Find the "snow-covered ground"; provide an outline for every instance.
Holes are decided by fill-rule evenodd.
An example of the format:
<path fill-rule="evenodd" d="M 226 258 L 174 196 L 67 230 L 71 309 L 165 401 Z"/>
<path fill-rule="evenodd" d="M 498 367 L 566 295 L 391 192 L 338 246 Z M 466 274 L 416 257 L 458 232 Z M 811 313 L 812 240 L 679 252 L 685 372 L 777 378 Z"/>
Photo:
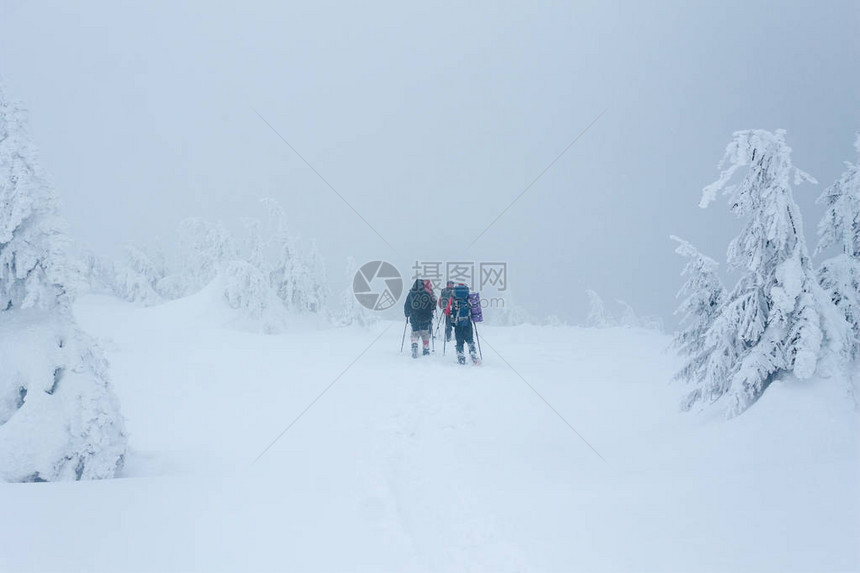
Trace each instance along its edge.
<path fill-rule="evenodd" d="M 415 361 L 399 351 L 403 323 L 383 322 L 371 330 L 330 328 L 309 320 L 280 335 L 255 334 L 233 317 L 210 288 L 192 297 L 145 309 L 107 297 L 87 296 L 76 304 L 80 326 L 100 340 L 111 362 L 111 375 L 127 420 L 131 450 L 123 479 L 74 483 L 0 484 L 0 571 L 756 571 L 857 571 L 860 533 L 860 428 L 857 415 L 834 381 L 775 384 L 750 411 L 731 421 L 677 413 L 678 388 L 667 383 L 678 364 L 666 337 L 646 330 L 549 327 L 481 328 L 484 366 L 457 367 L 451 352 Z M 259 460 L 254 460 L 334 380 L 334 384 Z"/>

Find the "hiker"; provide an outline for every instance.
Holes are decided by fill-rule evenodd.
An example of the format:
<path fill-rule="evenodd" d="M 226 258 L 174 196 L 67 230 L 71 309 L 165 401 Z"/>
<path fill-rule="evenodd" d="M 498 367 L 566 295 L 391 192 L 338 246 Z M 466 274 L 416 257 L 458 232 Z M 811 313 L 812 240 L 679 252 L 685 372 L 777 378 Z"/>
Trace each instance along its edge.
<path fill-rule="evenodd" d="M 423 355 L 430 355 L 430 333 L 436 300 L 430 280 L 424 281 L 416 279 L 406 298 L 404 306 L 404 312 L 412 327 L 411 337 L 412 357 L 418 359 L 418 340 L 421 339 L 423 344 Z"/>
<path fill-rule="evenodd" d="M 442 288 L 439 299 L 439 308 L 443 311 L 445 318 L 445 340 L 449 343 L 451 340 L 451 335 L 453 326 L 452 324 L 450 315 L 446 311 L 451 299 L 454 286 L 454 281 L 448 280 L 445 288 Z"/>
<path fill-rule="evenodd" d="M 456 343 L 456 350 L 459 365 L 465 364 L 464 344 L 468 344 L 470 356 L 474 364 L 480 364 L 474 341 L 472 319 L 472 304 L 469 294 L 469 288 L 463 284 L 459 284 L 453 288 L 451 297 L 445 309 L 445 314 L 450 317 L 453 326 Z"/>

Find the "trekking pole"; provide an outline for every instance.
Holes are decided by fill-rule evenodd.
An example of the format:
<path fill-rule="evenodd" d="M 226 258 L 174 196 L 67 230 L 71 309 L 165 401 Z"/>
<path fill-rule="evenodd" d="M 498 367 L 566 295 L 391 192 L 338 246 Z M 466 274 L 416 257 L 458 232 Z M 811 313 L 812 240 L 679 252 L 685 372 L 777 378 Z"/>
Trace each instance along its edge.
<path fill-rule="evenodd" d="M 480 338 L 478 332 L 477 325 L 474 321 L 472 322 L 475 332 L 476 340 L 479 352 L 480 359 L 483 360 L 482 352 L 480 342 Z"/>
<path fill-rule="evenodd" d="M 434 332 L 433 331 L 433 326 L 431 322 L 431 339 L 432 353 L 435 353 L 435 342 L 436 336 Z M 435 319 L 435 309 L 434 311 L 434 321 Z"/>
<path fill-rule="evenodd" d="M 409 319 L 407 316 L 406 321 L 403 333 L 400 352 L 402 353 L 405 341 L 405 336 L 409 321 Z"/>

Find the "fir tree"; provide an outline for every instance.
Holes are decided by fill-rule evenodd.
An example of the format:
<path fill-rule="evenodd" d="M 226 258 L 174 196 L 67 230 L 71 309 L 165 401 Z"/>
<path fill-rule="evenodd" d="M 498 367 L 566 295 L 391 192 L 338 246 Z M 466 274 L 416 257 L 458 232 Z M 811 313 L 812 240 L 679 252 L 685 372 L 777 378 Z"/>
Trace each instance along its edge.
<path fill-rule="evenodd" d="M 838 247 L 839 253 L 824 261 L 818 270 L 819 282 L 850 326 L 853 340 L 848 349 L 849 359 L 856 360 L 860 355 L 860 133 L 854 143 L 858 154 L 858 164 L 846 163 L 846 170 L 838 180 L 826 189 L 817 202 L 826 206 L 826 211 L 818 226 L 819 243 L 816 250 L 817 255 L 829 248 Z"/>
<path fill-rule="evenodd" d="M 304 296 L 304 310 L 316 313 L 321 312 L 325 307 L 328 296 L 325 263 L 314 240 L 306 248 L 306 252 L 304 264 L 306 276 L 303 286 Z"/>
<path fill-rule="evenodd" d="M 275 230 L 271 242 L 274 246 L 275 259 L 270 271 L 270 281 L 273 289 L 289 311 L 317 313 L 323 311 L 327 298 L 325 266 L 322 258 L 314 242 L 307 244 L 300 237 L 292 235 L 287 230 L 285 213 L 280 205 L 272 199 L 267 199 L 262 201 L 275 221 Z"/>
<path fill-rule="evenodd" d="M 589 289 L 585 291 L 589 299 L 589 313 L 586 320 L 586 325 L 590 327 L 603 328 L 610 327 L 615 325 L 614 320 L 608 316 L 603 299 L 596 291 Z"/>
<path fill-rule="evenodd" d="M 675 334 L 674 343 L 680 354 L 686 358 L 686 362 L 675 378 L 693 385 L 694 389 L 686 395 L 681 404 L 682 410 L 689 410 L 697 401 L 711 402 L 720 391 L 710 386 L 705 374 L 710 355 L 714 348 L 705 344 L 707 332 L 711 327 L 723 301 L 725 290 L 716 273 L 718 263 L 700 252 L 690 243 L 677 237 L 671 236 L 679 244 L 675 252 L 688 259 L 681 274 L 686 279 L 676 297 L 683 299 L 675 313 L 681 315 L 680 328 Z"/>
<path fill-rule="evenodd" d="M 219 223 L 214 223 L 198 217 L 192 217 L 182 221 L 179 228 L 180 240 L 180 248 L 183 255 L 183 266 L 188 278 L 189 293 L 197 291 L 209 284 L 218 272 L 219 265 L 235 258 L 236 252 L 233 242 L 223 225 Z"/>
<path fill-rule="evenodd" d="M 345 286 L 341 293 L 341 313 L 336 322 L 339 326 L 343 326 L 356 325 L 366 327 L 375 324 L 376 320 L 373 313 L 359 303 L 354 294 L 354 280 L 358 267 L 353 257 L 348 257 L 345 270 Z"/>
<path fill-rule="evenodd" d="M 24 111 L 20 105 L 8 99 L 0 84 L 0 365 L 0 478 L 10 481 L 42 481 L 112 477 L 122 465 L 127 443 L 118 403 L 107 376 L 107 366 L 92 341 L 77 329 L 71 311 L 71 296 L 65 287 L 69 267 L 66 249 L 67 242 L 58 213 L 58 200 L 38 161 L 38 154 L 30 139 Z"/>
<path fill-rule="evenodd" d="M 745 221 L 742 231 L 729 245 L 728 265 L 743 272 L 740 280 L 728 294 L 705 339 L 706 351 L 710 353 L 702 383 L 709 391 L 703 392 L 700 399 L 714 401 L 726 396 L 728 416 L 736 415 L 748 409 L 775 379 L 788 373 L 804 380 L 814 375 L 823 350 L 838 350 L 843 338 L 839 325 L 828 319 L 829 301 L 819 285 L 811 264 L 804 238 L 800 213 L 792 195 L 791 185 L 815 179 L 792 165 L 784 131 L 749 130 L 735 133 L 722 161 L 720 178 L 704 190 L 701 206 L 706 207 L 720 191 L 727 195 L 732 212 Z M 733 184 L 729 183 L 739 170 L 743 173 L 742 181 Z"/>
<path fill-rule="evenodd" d="M 156 290 L 156 286 L 163 277 L 163 273 L 143 250 L 128 244 L 124 249 L 124 256 L 115 277 L 114 286 L 114 291 L 116 295 L 128 301 L 150 306 L 160 303 L 162 299 Z"/>

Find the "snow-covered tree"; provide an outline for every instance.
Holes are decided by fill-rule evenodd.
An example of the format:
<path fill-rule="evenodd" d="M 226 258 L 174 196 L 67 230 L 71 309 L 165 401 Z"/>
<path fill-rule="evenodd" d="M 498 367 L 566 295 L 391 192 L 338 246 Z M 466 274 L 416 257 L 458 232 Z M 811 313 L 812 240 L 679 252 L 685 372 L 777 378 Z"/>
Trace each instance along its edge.
<path fill-rule="evenodd" d="M 170 266 L 171 273 L 163 261 L 149 257 L 140 249 L 126 250 L 125 261 L 117 265 L 113 289 L 120 297 L 153 305 L 161 299 L 171 300 L 197 293 L 220 276 L 217 288 L 224 288 L 230 306 L 244 311 L 248 317 L 257 320 L 258 306 L 262 305 L 269 309 L 274 323 L 280 322 L 280 310 L 302 313 L 320 313 L 325 309 L 328 295 L 324 261 L 314 242 L 307 243 L 288 232 L 285 212 L 275 200 L 267 199 L 262 201 L 274 225 L 265 227 L 259 219 L 244 217 L 241 221 L 246 233 L 236 242 L 222 224 L 195 217 L 183 220 L 178 228 L 179 244 Z M 267 286 L 284 307 L 276 310 L 267 299 L 258 280 L 259 276 L 265 277 Z"/>
<path fill-rule="evenodd" d="M 341 293 L 341 313 L 335 318 L 335 323 L 340 326 L 346 326 L 355 325 L 366 327 L 375 324 L 377 321 L 374 313 L 359 303 L 354 294 L 354 280 L 358 267 L 353 257 L 347 257 L 344 281 L 345 286 Z"/>
<path fill-rule="evenodd" d="M 223 282 L 223 295 L 228 307 L 241 311 L 243 315 L 258 324 L 264 333 L 270 334 L 279 333 L 284 322 L 284 308 L 280 301 L 271 289 L 268 278 L 259 268 L 248 262 L 240 260 L 233 260 L 223 265 L 220 272 Z"/>
<path fill-rule="evenodd" d="M 80 245 L 73 242 L 71 247 L 69 264 L 71 276 L 65 286 L 70 291 L 76 293 L 80 292 L 113 293 L 116 273 L 113 262 Z"/>
<path fill-rule="evenodd" d="M 849 358 L 853 360 L 860 358 L 860 133 L 854 143 L 858 154 L 858 163 L 854 164 L 846 162 L 847 169 L 837 181 L 827 188 L 819 198 L 817 203 L 826 205 L 826 211 L 818 227 L 819 243 L 816 250 L 817 255 L 829 248 L 835 247 L 839 249 L 839 253 L 823 262 L 818 270 L 819 282 L 851 327 L 853 341 L 850 346 Z"/>
<path fill-rule="evenodd" d="M 651 329 L 662 332 L 663 326 L 661 319 L 655 317 L 638 315 L 630 304 L 623 300 L 616 299 L 616 303 L 620 306 L 620 317 L 607 310 L 602 298 L 595 290 L 587 289 L 586 293 L 589 299 L 589 311 L 585 325 L 594 328 L 626 327 Z"/>
<path fill-rule="evenodd" d="M 71 297 L 65 287 L 68 271 L 67 241 L 58 214 L 58 200 L 38 161 L 38 154 L 30 139 L 24 109 L 6 97 L 4 88 L 0 84 L 0 366 L 0 478 L 9 481 L 27 481 L 105 478 L 113 476 L 122 465 L 127 443 L 118 403 L 109 383 L 106 364 L 93 343 L 76 328 L 71 311 Z"/>
<path fill-rule="evenodd" d="M 273 199 L 268 198 L 261 201 L 272 219 L 274 228 L 270 242 L 274 254 L 272 263 L 269 270 L 270 283 L 273 289 L 287 310 L 297 310 L 298 275 L 301 266 L 299 249 L 297 239 L 289 234 L 286 223 L 286 215 L 280 204 Z"/>
<path fill-rule="evenodd" d="M 197 292 L 211 282 L 217 274 L 220 265 L 236 257 L 236 249 L 230 236 L 222 224 L 209 221 L 199 217 L 191 217 L 179 222 L 179 268 L 173 273 L 156 282 L 156 291 L 165 298 L 172 299 L 179 298 Z"/>
<path fill-rule="evenodd" d="M 589 289 L 585 291 L 589 299 L 589 313 L 586 320 L 586 325 L 590 327 L 603 328 L 615 325 L 613 319 L 608 316 L 603 299 L 596 291 Z"/>
<path fill-rule="evenodd" d="M 183 264 L 191 283 L 192 289 L 196 290 L 203 287 L 213 279 L 217 272 L 219 264 L 234 258 L 236 253 L 232 240 L 223 225 L 219 223 L 215 223 L 199 217 L 192 217 L 182 221 L 179 228 L 180 240 L 180 247 L 183 253 Z"/>
<path fill-rule="evenodd" d="M 638 327 L 640 324 L 639 319 L 635 311 L 631 305 L 625 301 L 617 298 L 616 301 L 622 308 L 621 316 L 618 323 L 622 326 L 631 327 Z"/>
<path fill-rule="evenodd" d="M 20 105 L 7 98 L 0 84 L 0 279 L 0 310 L 18 308 L 46 308 L 55 306 L 63 293 L 66 238 L 62 231 L 62 224 L 57 214 L 58 202 L 52 187 L 37 161 L 37 151 L 31 142 L 27 128 L 25 112 Z"/>
<path fill-rule="evenodd" d="M 532 317 L 526 308 L 518 304 L 513 292 L 510 289 L 503 293 L 499 293 L 501 296 L 494 299 L 486 299 L 482 298 L 483 318 L 485 324 L 493 326 L 518 326 L 535 323 Z"/>
<path fill-rule="evenodd" d="M 682 400 L 681 406 L 683 410 L 688 410 L 693 404 L 704 399 L 711 401 L 713 390 L 707 386 L 706 369 L 712 348 L 705 344 L 706 336 L 715 319 L 723 301 L 725 290 L 717 274 L 718 263 L 700 252 L 690 243 L 677 237 L 671 236 L 679 244 L 675 252 L 686 258 L 687 262 L 681 274 L 686 279 L 677 295 L 682 301 L 674 314 L 681 315 L 680 327 L 674 338 L 674 343 L 680 354 L 685 357 L 686 362 L 675 378 L 692 384 L 696 387 Z"/>
<path fill-rule="evenodd" d="M 308 244 L 288 232 L 285 213 L 279 204 L 270 198 L 262 201 L 275 221 L 273 236 L 270 242 L 274 249 L 274 262 L 270 268 L 270 279 L 272 287 L 289 311 L 318 313 L 324 309 L 327 299 L 326 274 L 324 262 L 314 242 Z"/>
<path fill-rule="evenodd" d="M 303 311 L 317 313 L 324 309 L 328 298 L 328 294 L 325 263 L 318 249 L 316 242 L 312 240 L 310 244 L 304 246 L 302 272 L 299 287 L 302 303 L 300 307 Z"/>
<path fill-rule="evenodd" d="M 118 265 L 114 282 L 114 291 L 116 295 L 128 301 L 139 303 L 148 306 L 160 303 L 162 299 L 156 290 L 157 283 L 163 278 L 164 272 L 149 257 L 143 250 L 128 244 L 124 249 L 124 257 L 122 263 Z"/>
<path fill-rule="evenodd" d="M 721 173 L 718 180 L 705 188 L 700 206 L 707 207 L 721 190 L 727 196 L 732 213 L 746 221 L 742 231 L 729 245 L 728 260 L 731 267 L 741 271 L 742 275 L 735 287 L 728 293 L 706 336 L 703 351 L 710 353 L 698 399 L 712 402 L 725 396 L 728 416 L 740 414 L 753 404 L 773 381 L 782 375 L 793 374 L 799 379 L 808 379 L 814 374 L 823 352 L 827 350 L 839 352 L 846 336 L 841 324 L 832 320 L 831 304 L 819 285 L 809 257 L 803 233 L 801 215 L 792 195 L 792 186 L 815 179 L 792 165 L 784 131 L 747 130 L 735 133 L 720 164 Z M 739 169 L 744 174 L 741 182 L 729 184 Z"/>
<path fill-rule="evenodd" d="M 300 281 L 300 275 L 302 267 L 298 243 L 294 237 L 284 235 L 276 239 L 277 253 L 270 275 L 270 282 L 276 293 L 288 310 L 295 311 L 301 310 Z"/>
<path fill-rule="evenodd" d="M 556 314 L 549 314 L 543 322 L 543 326 L 556 327 L 554 328 L 565 326 L 565 322 Z"/>
<path fill-rule="evenodd" d="M 267 274 L 269 265 L 266 259 L 265 248 L 265 242 L 263 238 L 262 228 L 262 224 L 260 220 L 252 217 L 244 217 L 242 222 L 247 234 L 243 244 L 247 262 L 254 266 L 262 272 Z"/>

